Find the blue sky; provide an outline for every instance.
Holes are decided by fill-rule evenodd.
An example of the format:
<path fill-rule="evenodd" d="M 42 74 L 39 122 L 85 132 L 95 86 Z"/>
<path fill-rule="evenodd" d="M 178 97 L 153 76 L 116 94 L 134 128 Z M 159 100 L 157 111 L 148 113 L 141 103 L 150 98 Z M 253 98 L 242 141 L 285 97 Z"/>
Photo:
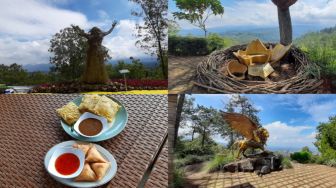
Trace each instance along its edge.
<path fill-rule="evenodd" d="M 13 63 L 26 64 L 44 64 L 49 63 L 49 42 L 52 36 L 61 29 L 69 26 L 72 24 L 78 25 L 87 31 L 94 26 L 98 26 L 104 30 L 108 30 L 111 25 L 113 20 L 117 20 L 119 23 L 111 35 L 107 36 L 103 43 L 110 50 L 110 54 L 114 60 L 123 59 L 127 59 L 131 56 L 138 58 L 148 58 L 148 56 L 142 49 L 135 46 L 136 39 L 134 35 L 136 32 L 135 25 L 143 23 L 142 19 L 131 15 L 131 10 L 135 9 L 139 10 L 138 5 L 126 0 L 0 0 L 0 64 L 9 64 Z"/>
<path fill-rule="evenodd" d="M 209 28 L 234 27 L 274 27 L 278 26 L 277 13 L 277 7 L 269 0 L 234 0 L 230 1 L 226 0 L 220 0 L 225 10 L 223 16 L 212 16 L 208 19 L 207 24 Z M 327 1 L 329 0 L 299 0 L 292 6 L 290 8 L 293 25 L 333 26 L 335 25 L 336 13 L 333 8 L 336 7 L 336 0 Z M 177 20 L 182 29 L 194 29 L 196 28 L 186 21 Z M 170 18 L 174 18 L 171 13 L 177 11 L 174 0 L 169 0 L 169 4 Z"/>
<path fill-rule="evenodd" d="M 272 149 L 291 150 L 297 150 L 305 146 L 309 146 L 312 150 L 316 151 L 316 149 L 312 143 L 315 142 L 316 126 L 318 126 L 319 122 L 326 122 L 330 116 L 336 115 L 336 95 L 327 95 L 322 94 L 316 95 L 311 95 L 307 94 L 303 95 L 277 95 L 273 94 L 263 95 L 257 94 L 259 95 L 243 95 L 249 98 L 256 107 L 260 110 L 259 115 L 262 125 L 268 129 L 270 133 L 270 138 L 268 142 L 268 147 Z M 212 94 L 207 95 L 192 95 L 195 99 L 196 104 L 198 104 L 219 109 L 223 109 L 224 105 L 228 102 L 232 95 Z M 221 143 L 226 143 L 226 141 L 216 135 L 214 138 Z M 181 129 L 181 134 L 185 133 L 186 130 Z"/>

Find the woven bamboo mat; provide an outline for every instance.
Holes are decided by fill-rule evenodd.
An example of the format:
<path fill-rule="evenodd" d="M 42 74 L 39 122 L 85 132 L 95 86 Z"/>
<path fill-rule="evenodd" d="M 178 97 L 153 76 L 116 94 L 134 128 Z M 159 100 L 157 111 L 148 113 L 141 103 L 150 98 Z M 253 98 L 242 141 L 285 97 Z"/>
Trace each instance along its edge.
<path fill-rule="evenodd" d="M 64 132 L 60 124 L 60 120 L 54 110 L 81 95 L 68 95 L 0 95 L 0 136 L 1 140 L 0 151 L 0 183 L 1 187 L 64 187 L 52 179 L 44 168 L 43 160 L 46 153 L 51 147 L 61 142 L 74 139 Z M 125 106 L 129 114 L 128 124 L 121 134 L 109 140 L 97 143 L 109 151 L 115 156 L 118 166 L 118 170 L 116 176 L 107 185 L 107 187 L 137 187 L 142 178 L 147 167 L 153 163 L 154 156 L 167 133 L 167 95 L 110 95 L 121 101 Z"/>
<path fill-rule="evenodd" d="M 168 146 L 166 141 L 165 145 L 161 151 L 160 155 L 156 162 L 155 163 L 154 167 L 146 184 L 145 183 L 145 188 L 164 188 L 168 187 Z"/>

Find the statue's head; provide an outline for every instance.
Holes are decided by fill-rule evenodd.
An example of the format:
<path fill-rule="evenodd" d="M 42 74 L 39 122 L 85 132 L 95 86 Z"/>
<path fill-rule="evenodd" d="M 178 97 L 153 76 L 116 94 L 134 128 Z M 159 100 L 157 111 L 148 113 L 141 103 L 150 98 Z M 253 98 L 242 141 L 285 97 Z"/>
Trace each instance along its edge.
<path fill-rule="evenodd" d="M 94 34 L 100 34 L 102 32 L 98 27 L 94 27 L 90 30 L 90 34 L 96 35 Z"/>
<path fill-rule="evenodd" d="M 262 127 L 260 127 L 259 129 L 258 127 L 257 133 L 262 143 L 265 144 L 269 136 L 269 132 L 267 131 L 268 130 Z"/>

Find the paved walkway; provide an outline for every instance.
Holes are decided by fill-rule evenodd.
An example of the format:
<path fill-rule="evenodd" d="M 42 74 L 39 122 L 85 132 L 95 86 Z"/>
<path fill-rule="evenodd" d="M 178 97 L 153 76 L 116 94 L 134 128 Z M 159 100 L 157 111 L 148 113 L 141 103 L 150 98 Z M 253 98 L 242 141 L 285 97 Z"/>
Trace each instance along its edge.
<path fill-rule="evenodd" d="M 334 168 L 322 165 L 310 164 L 294 164 L 294 168 L 271 173 L 260 177 L 253 173 L 245 173 L 241 172 L 237 173 L 227 173 L 219 172 L 208 174 L 195 174 L 187 176 L 188 182 L 192 183 L 192 187 L 199 187 L 220 188 L 225 187 L 238 188 L 242 187 L 243 188 L 299 188 L 336 188 L 336 168 Z"/>
<path fill-rule="evenodd" d="M 169 56 L 169 63 L 168 70 L 169 74 L 168 79 L 168 85 L 169 93 L 172 94 L 184 93 L 189 90 L 190 90 L 192 86 L 191 82 L 192 78 L 193 77 L 196 70 L 197 65 L 205 59 L 205 57 L 203 56 L 197 57 L 191 56 L 193 57 L 183 57 Z"/>

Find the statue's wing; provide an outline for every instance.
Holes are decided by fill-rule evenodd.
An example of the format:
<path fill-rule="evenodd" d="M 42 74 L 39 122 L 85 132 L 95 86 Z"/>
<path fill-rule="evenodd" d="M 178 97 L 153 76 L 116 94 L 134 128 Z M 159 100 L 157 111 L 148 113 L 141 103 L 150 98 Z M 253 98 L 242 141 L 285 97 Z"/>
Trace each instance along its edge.
<path fill-rule="evenodd" d="M 245 115 L 236 113 L 228 113 L 224 112 L 223 115 L 224 120 L 228 123 L 231 128 L 239 133 L 243 136 L 248 139 L 254 140 L 253 130 L 254 131 L 258 129 L 258 128 L 257 124 Z"/>

